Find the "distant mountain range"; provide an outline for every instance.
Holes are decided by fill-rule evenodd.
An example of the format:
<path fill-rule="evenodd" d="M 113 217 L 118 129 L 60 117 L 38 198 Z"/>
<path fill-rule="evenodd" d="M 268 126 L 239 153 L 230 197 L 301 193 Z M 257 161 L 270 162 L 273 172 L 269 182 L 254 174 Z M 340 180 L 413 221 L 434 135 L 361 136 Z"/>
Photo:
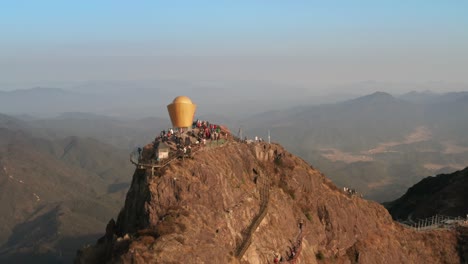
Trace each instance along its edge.
<path fill-rule="evenodd" d="M 243 122 L 244 135 L 251 137 L 258 136 L 266 138 L 268 129 L 273 140 L 283 144 L 321 170 L 340 186 L 356 188 L 372 199 L 380 201 L 391 200 L 403 194 L 404 190 L 427 175 L 460 169 L 468 165 L 468 104 L 467 92 L 452 93 L 437 95 L 431 94 L 431 100 L 415 100 L 418 96 L 425 98 L 427 94 L 412 94 L 412 101 L 406 99 L 408 95 L 396 97 L 384 92 L 377 92 L 372 94 L 339 103 L 314 106 L 296 107 L 281 111 L 270 111 L 252 116 Z"/>
<path fill-rule="evenodd" d="M 86 112 L 116 117 L 135 118 L 142 118 L 150 116 L 162 117 L 166 116 L 165 108 L 177 95 L 189 95 L 194 102 L 199 106 L 197 110 L 198 114 L 205 115 L 217 114 L 231 118 L 242 118 L 246 115 L 272 109 L 288 107 L 292 105 L 304 104 L 312 101 L 316 102 L 333 101 L 333 97 L 321 97 L 317 98 L 310 96 L 306 98 L 300 95 L 309 93 L 306 89 L 292 88 L 298 92 L 288 93 L 284 91 L 292 87 L 259 82 L 231 82 L 219 84 L 215 84 L 208 82 L 193 83 L 173 81 L 155 81 L 153 82 L 92 82 L 68 89 L 46 88 L 40 87 L 29 89 L 0 92 L 0 113 L 15 115 L 32 114 L 42 117 L 54 117 L 64 112 Z"/>
<path fill-rule="evenodd" d="M 426 91 L 420 92 L 413 91 L 402 95 L 398 98 L 411 102 L 416 103 L 434 103 L 432 104 L 443 103 L 452 102 L 460 100 L 465 100 L 468 96 L 468 92 L 452 92 L 441 94 L 435 93 L 430 91 Z"/>
<path fill-rule="evenodd" d="M 323 171 L 339 185 L 358 189 L 369 198 L 382 202 L 394 199 L 402 195 L 404 190 L 428 175 L 455 171 L 468 165 L 468 138 L 465 133 L 468 129 L 468 92 L 457 92 L 440 94 L 427 92 L 412 92 L 398 96 L 394 96 L 384 92 L 379 92 L 336 103 L 316 105 L 310 104 L 297 105 L 287 108 L 281 108 L 281 104 L 275 105 L 273 100 L 269 106 L 278 109 L 261 113 L 255 112 L 263 107 L 263 103 L 256 104 L 256 110 L 239 117 L 238 113 L 247 109 L 240 104 L 236 107 L 228 101 L 216 99 L 215 93 L 206 98 L 194 100 L 198 105 L 197 117 L 226 125 L 236 134 L 240 127 L 243 135 L 251 138 L 258 136 L 267 139 L 269 129 L 273 141 L 279 142 Z M 141 100 L 134 99 L 124 86 L 118 89 L 115 95 L 109 86 L 106 102 L 122 103 L 130 108 L 146 104 L 144 100 L 155 101 L 151 107 L 155 116 L 162 117 L 134 118 L 119 116 L 107 116 L 90 108 L 88 112 L 65 112 L 55 117 L 39 118 L 28 115 L 18 115 L 36 136 L 52 140 L 73 135 L 84 138 L 89 137 L 128 151 L 136 146 L 148 143 L 162 130 L 170 126 L 165 105 L 174 95 L 166 91 L 157 97 L 158 90 L 146 88 L 137 93 Z M 59 94 L 68 93 L 61 90 L 37 88 L 24 93 L 56 93 L 59 99 Z M 199 94 L 212 91 L 212 87 L 204 87 Z M 126 102 L 122 102 L 119 93 L 127 94 Z M 173 92 L 184 91 L 179 85 L 174 86 Z M 253 93 L 251 98 L 267 101 L 267 97 L 256 97 Z M 224 105 L 207 112 L 213 104 Z M 81 86 L 84 94 L 92 91 Z M 75 95 L 82 96 L 79 92 L 69 92 Z M 104 94 L 96 94 L 96 100 Z M 10 93 L 22 94 L 18 91 Z"/>
<path fill-rule="evenodd" d="M 129 119 L 110 117 L 86 113 L 66 113 L 54 118 L 45 118 L 30 120 L 26 122 L 37 134 L 43 137 L 52 139 L 57 138 L 63 138 L 72 135 L 88 138 L 93 138 L 116 147 L 127 151 L 139 145 L 146 144 L 155 138 L 161 130 L 166 129 L 171 126 L 170 121 L 166 118 L 161 118 L 153 117 L 138 119 Z"/>
<path fill-rule="evenodd" d="M 119 209 L 125 192 L 129 185 L 132 167 L 128 161 L 128 152 L 97 141 L 92 139 L 73 136 L 54 140 L 41 138 L 34 134 L 29 125 L 19 120 L 0 114 L 0 208 L 4 213 L 0 220 L 0 262 L 7 263 L 33 262 L 38 263 L 57 263 L 70 262 L 75 252 L 75 247 L 96 239 L 109 219 L 109 215 L 115 215 Z"/>

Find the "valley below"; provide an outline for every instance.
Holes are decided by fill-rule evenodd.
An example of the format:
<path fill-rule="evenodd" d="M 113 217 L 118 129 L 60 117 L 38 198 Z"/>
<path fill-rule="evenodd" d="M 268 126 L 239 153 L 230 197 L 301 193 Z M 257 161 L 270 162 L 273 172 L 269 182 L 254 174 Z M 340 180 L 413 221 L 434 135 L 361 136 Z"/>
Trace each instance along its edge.
<path fill-rule="evenodd" d="M 384 142 L 379 144 L 374 148 L 357 152 L 347 152 L 334 148 L 328 148 L 324 147 L 317 150 L 319 155 L 316 162 L 312 161 L 318 168 L 322 168 L 324 172 L 338 184 L 347 187 L 351 186 L 363 192 L 368 198 L 377 200 L 382 202 L 396 198 L 397 192 L 385 197 L 384 194 L 386 189 L 395 188 L 398 184 L 406 185 L 414 183 L 427 176 L 456 171 L 465 168 L 468 164 L 468 148 L 459 145 L 452 141 L 447 141 L 439 142 L 431 136 L 431 131 L 426 127 L 417 127 L 414 131 L 409 134 L 401 141 Z M 379 173 L 378 178 L 374 180 L 369 178 L 367 185 L 364 183 L 360 186 L 353 183 L 353 179 L 344 179 L 352 175 L 346 175 L 345 168 L 351 168 L 355 170 L 360 168 L 366 170 L 372 164 L 388 164 L 385 172 Z M 397 166 L 402 166 L 406 164 L 407 168 L 412 167 L 416 174 L 410 175 L 411 181 L 403 181 L 400 177 L 408 174 L 400 171 L 403 175 L 395 173 L 399 170 Z M 342 171 L 329 171 L 327 167 L 342 167 Z M 371 174 L 369 170 L 361 174 Z M 402 187 L 400 195 L 405 191 Z"/>

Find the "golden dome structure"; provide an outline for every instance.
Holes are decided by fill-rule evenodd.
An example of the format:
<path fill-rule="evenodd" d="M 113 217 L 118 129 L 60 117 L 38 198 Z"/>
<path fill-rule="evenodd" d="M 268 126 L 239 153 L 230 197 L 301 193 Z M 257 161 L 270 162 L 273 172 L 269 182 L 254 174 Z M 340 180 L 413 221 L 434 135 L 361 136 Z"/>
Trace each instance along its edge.
<path fill-rule="evenodd" d="M 171 104 L 167 105 L 167 107 L 172 124 L 174 128 L 186 128 L 192 126 L 195 113 L 197 105 L 193 104 L 190 98 L 186 96 L 177 96 Z"/>

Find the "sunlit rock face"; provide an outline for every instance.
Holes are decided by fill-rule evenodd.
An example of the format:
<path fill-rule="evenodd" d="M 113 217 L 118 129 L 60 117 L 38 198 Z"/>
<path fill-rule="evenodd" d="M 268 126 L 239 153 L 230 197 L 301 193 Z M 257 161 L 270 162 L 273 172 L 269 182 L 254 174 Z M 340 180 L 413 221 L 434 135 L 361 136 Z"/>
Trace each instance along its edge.
<path fill-rule="evenodd" d="M 277 144 L 229 141 L 224 144 L 199 150 L 189 159 L 177 160 L 153 174 L 143 169 L 136 169 L 124 205 L 116 221 L 110 221 L 104 237 L 95 245 L 80 250 L 74 263 L 195 263 L 251 264 L 273 263 L 276 253 L 286 258 L 298 237 L 300 218 L 303 222 L 302 247 L 295 264 L 311 264 L 334 263 L 338 264 L 413 263 L 462 263 L 460 255 L 466 246 L 466 238 L 458 238 L 455 230 L 436 230 L 420 232 L 409 229 L 394 221 L 383 206 L 355 195 L 350 195 L 339 189 L 321 173 Z M 248 229 L 260 214 L 262 205 L 262 192 L 269 189 L 267 210 L 252 233 Z M 250 239 L 242 256 L 238 254 L 240 246 Z"/>
<path fill-rule="evenodd" d="M 173 127 L 177 128 L 181 128 L 190 127 L 192 124 L 197 105 L 193 104 L 190 98 L 186 96 L 179 96 L 174 99 L 172 103 L 167 106 L 167 107 Z"/>

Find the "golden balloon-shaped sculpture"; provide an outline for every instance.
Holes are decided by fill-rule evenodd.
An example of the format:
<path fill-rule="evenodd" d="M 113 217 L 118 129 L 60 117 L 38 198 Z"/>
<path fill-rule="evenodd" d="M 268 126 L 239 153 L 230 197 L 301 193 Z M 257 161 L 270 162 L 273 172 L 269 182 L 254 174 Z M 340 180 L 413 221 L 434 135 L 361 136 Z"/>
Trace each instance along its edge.
<path fill-rule="evenodd" d="M 192 103 L 191 99 L 186 96 L 177 96 L 171 104 L 167 105 L 167 107 L 173 127 L 176 128 L 186 128 L 192 126 L 195 113 L 196 109 L 196 105 Z"/>

